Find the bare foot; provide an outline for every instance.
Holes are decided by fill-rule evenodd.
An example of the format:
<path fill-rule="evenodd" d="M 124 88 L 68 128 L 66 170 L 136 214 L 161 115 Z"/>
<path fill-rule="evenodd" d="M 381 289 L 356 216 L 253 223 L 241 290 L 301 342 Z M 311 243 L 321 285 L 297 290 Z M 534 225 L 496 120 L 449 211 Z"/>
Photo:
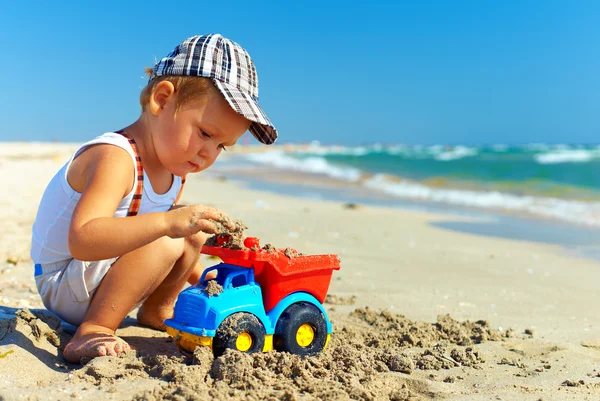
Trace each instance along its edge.
<path fill-rule="evenodd" d="M 138 309 L 137 319 L 140 325 L 152 328 L 158 330 L 162 331 L 166 331 L 166 327 L 163 321 L 173 317 L 173 307 L 160 309 L 155 309 L 144 304 Z"/>
<path fill-rule="evenodd" d="M 64 358 L 71 363 L 81 363 L 82 358 L 93 358 L 101 356 L 116 356 L 120 353 L 132 349 L 125 341 L 113 334 L 101 332 L 95 333 L 90 333 L 80 336 L 77 333 L 65 347 L 63 353 Z"/>

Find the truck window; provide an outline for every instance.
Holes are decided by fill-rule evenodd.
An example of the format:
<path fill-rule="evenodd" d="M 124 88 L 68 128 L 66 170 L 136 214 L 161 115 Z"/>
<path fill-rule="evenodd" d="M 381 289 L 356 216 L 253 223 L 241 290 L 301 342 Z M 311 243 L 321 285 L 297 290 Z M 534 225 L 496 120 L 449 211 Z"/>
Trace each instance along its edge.
<path fill-rule="evenodd" d="M 223 287 L 228 288 L 229 284 L 230 282 L 231 288 L 235 288 L 246 285 L 247 284 L 247 280 L 245 272 L 235 272 L 237 273 L 230 274 L 225 281 L 225 286 Z"/>
<path fill-rule="evenodd" d="M 232 285 L 234 288 L 242 286 L 247 284 L 246 278 L 245 275 L 238 275 L 240 276 L 233 277 L 232 280 Z"/>

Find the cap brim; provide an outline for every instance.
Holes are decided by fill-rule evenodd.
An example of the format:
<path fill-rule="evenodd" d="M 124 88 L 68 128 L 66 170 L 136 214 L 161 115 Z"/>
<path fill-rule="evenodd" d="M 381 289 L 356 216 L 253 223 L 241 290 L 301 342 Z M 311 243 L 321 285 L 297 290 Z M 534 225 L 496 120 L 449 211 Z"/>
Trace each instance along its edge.
<path fill-rule="evenodd" d="M 249 95 L 241 91 L 234 86 L 222 82 L 218 80 L 213 81 L 232 109 L 253 123 L 249 126 L 249 130 L 257 140 L 267 145 L 272 144 L 276 141 L 278 135 L 277 131 L 257 102 Z"/>

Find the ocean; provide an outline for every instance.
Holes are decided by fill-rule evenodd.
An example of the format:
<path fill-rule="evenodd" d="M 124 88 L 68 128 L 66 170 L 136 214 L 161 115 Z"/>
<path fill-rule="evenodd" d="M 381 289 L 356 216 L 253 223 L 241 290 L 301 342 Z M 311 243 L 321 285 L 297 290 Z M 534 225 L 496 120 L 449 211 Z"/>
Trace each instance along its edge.
<path fill-rule="evenodd" d="M 600 227 L 600 145 L 532 144 L 521 146 L 494 145 L 490 146 L 433 146 L 377 145 L 352 147 L 340 146 L 322 146 L 316 143 L 304 146 L 281 146 L 270 151 L 234 154 L 221 168 L 226 167 L 235 174 L 254 169 L 264 169 L 265 180 L 276 181 L 276 175 L 299 174 L 321 184 L 326 180 L 346 184 L 344 191 L 368 192 L 372 198 L 383 200 L 388 204 L 405 201 L 436 206 L 457 206 L 463 209 L 494 211 L 542 218 L 591 227 Z"/>
<path fill-rule="evenodd" d="M 468 219 L 443 218 L 430 224 L 442 229 L 478 235 L 558 245 L 574 255 L 600 260 L 600 179 L 596 179 L 600 170 L 600 145 L 532 144 L 520 146 L 410 146 L 402 145 L 342 146 L 322 146 L 316 143 L 309 145 L 281 145 L 271 148 L 247 148 L 240 152 L 224 153 L 207 174 L 237 182 L 254 189 L 314 199 L 402 208 L 462 217 Z M 259 208 L 265 207 L 260 199 L 250 199 Z"/>

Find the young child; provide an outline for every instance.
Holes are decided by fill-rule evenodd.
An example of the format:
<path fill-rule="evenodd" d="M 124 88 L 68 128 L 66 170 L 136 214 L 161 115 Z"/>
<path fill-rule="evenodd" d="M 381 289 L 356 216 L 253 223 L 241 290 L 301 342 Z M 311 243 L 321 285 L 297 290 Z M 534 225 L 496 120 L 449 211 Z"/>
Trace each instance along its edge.
<path fill-rule="evenodd" d="M 51 181 L 42 198 L 33 228 L 31 256 L 34 262 L 37 287 L 45 306 L 67 322 L 80 326 L 62 353 L 67 361 L 78 362 L 84 357 L 115 355 L 130 348 L 126 342 L 115 336 L 116 329 L 127 314 L 141 304 L 137 317 L 140 324 L 164 330 L 164 319 L 172 317 L 175 299 L 187 281 L 194 283 L 200 278 L 199 250 L 211 233 L 217 232 L 216 221 L 233 230 L 232 221 L 222 211 L 201 205 L 175 206 L 188 173 L 197 173 L 210 167 L 225 148 L 234 145 L 247 129 L 262 143 L 271 144 L 277 139 L 277 132 L 258 104 L 258 82 L 255 67 L 248 53 L 238 44 L 217 34 L 189 37 L 149 71 L 150 79 L 140 96 L 142 112 L 137 121 L 121 130 L 104 134 L 82 145 Z"/>

